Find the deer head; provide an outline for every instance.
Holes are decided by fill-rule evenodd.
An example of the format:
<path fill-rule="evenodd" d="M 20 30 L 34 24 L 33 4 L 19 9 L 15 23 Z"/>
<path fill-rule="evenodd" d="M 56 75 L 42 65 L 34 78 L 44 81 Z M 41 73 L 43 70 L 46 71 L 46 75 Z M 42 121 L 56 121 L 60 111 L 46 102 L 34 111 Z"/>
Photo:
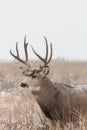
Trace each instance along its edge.
<path fill-rule="evenodd" d="M 28 50 L 27 52 L 28 43 L 26 41 L 26 35 L 24 38 L 24 48 L 25 56 L 25 60 L 21 59 L 19 54 L 18 43 L 17 41 L 16 44 L 16 52 L 17 54 L 16 55 L 12 53 L 12 52 L 10 49 L 10 53 L 14 58 L 26 66 L 24 67 L 20 67 L 21 71 L 22 69 L 22 74 L 29 77 L 35 78 L 40 77 L 44 78 L 45 77 L 49 74 L 49 65 L 48 65 L 50 62 L 52 58 L 53 51 L 51 42 L 50 45 L 50 55 L 48 59 L 48 43 L 46 37 L 44 37 L 46 46 L 46 51 L 45 58 L 41 57 L 35 50 L 31 45 L 31 47 L 34 53 L 43 63 L 43 65 L 41 65 L 37 68 L 32 68 L 29 62 L 28 57 Z M 21 83 L 21 86 L 24 87 L 28 87 L 25 83 Z"/>

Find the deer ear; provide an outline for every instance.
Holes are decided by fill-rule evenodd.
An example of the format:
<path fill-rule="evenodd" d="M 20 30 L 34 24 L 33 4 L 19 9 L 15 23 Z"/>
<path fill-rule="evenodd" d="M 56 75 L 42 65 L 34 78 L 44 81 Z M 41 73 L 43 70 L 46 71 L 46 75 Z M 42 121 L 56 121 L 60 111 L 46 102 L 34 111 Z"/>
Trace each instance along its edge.
<path fill-rule="evenodd" d="M 49 74 L 49 67 L 44 67 L 42 70 L 42 76 L 44 77 Z"/>

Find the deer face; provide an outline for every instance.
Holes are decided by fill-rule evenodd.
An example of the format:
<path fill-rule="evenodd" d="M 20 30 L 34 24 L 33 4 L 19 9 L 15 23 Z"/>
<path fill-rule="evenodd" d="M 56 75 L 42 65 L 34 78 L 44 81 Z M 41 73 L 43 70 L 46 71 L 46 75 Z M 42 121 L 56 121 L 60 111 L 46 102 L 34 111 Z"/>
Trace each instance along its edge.
<path fill-rule="evenodd" d="M 30 69 L 30 70 L 23 67 L 20 67 L 21 71 L 22 69 L 22 74 L 29 77 L 36 78 L 40 76 L 44 78 L 45 76 L 49 74 L 49 66 L 46 66 L 43 68 L 40 67 L 39 69 Z"/>
<path fill-rule="evenodd" d="M 36 69 L 28 70 L 22 67 L 21 68 L 23 75 L 27 76 L 26 77 L 23 81 L 22 80 L 21 87 L 25 87 L 23 88 L 28 87 L 31 85 L 30 82 L 30 78 L 28 77 L 31 77 L 34 83 L 35 82 L 36 82 L 37 79 L 42 78 L 42 79 L 46 77 L 49 73 L 49 67 L 47 66 L 43 68 L 42 67 L 41 71 L 39 70 L 38 72 L 38 69 Z"/>
<path fill-rule="evenodd" d="M 39 68 L 32 68 L 28 61 L 28 54 L 27 49 L 28 43 L 26 43 L 26 37 L 25 35 L 24 42 L 24 46 L 25 56 L 25 60 L 22 60 L 19 55 L 18 44 L 17 42 L 16 45 L 16 49 L 17 55 L 14 55 L 10 49 L 10 54 L 16 59 L 25 65 L 27 67 L 20 67 L 21 70 L 23 75 L 27 77 L 31 77 L 33 79 L 38 78 L 36 79 L 41 78 L 42 78 L 46 77 L 49 73 L 49 66 L 48 65 L 52 58 L 52 51 L 53 53 L 52 48 L 52 44 L 50 44 L 50 50 L 51 48 L 49 59 L 48 56 L 48 43 L 46 37 L 44 37 L 46 45 L 46 51 L 45 58 L 43 58 L 36 52 L 32 46 L 31 47 L 34 53 L 44 64 L 39 66 Z M 27 82 L 22 82 L 21 85 L 21 87 L 28 87 L 29 86 Z"/>

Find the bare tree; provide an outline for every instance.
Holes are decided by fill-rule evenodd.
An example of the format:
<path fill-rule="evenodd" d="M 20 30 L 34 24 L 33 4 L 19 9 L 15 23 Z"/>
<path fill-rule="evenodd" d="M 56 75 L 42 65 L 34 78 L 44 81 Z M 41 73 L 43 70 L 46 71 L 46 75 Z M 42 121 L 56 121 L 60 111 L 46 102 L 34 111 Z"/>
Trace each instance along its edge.
<path fill-rule="evenodd" d="M 16 49 L 17 55 L 14 55 L 10 49 L 10 54 L 16 59 L 20 62 L 24 64 L 27 67 L 20 67 L 20 68 L 22 71 L 23 75 L 24 75 L 27 77 L 32 77 L 32 79 L 37 78 L 37 79 L 39 83 L 40 89 L 37 91 L 32 91 L 33 94 L 36 99 L 36 100 L 40 106 L 43 112 L 46 116 L 47 117 L 52 120 L 60 120 L 61 124 L 64 123 L 66 123 L 68 121 L 74 121 L 79 120 L 79 117 L 84 114 L 85 116 L 87 113 L 87 96 L 85 92 L 84 91 L 80 91 L 80 89 L 72 87 L 72 86 L 62 83 L 55 83 L 51 81 L 48 77 L 49 71 L 50 71 L 49 64 L 52 58 L 53 52 L 52 44 L 50 44 L 50 54 L 48 58 L 48 43 L 46 37 L 44 37 L 46 45 L 46 51 L 45 58 L 41 57 L 34 49 L 32 46 L 32 49 L 34 53 L 43 63 L 43 65 L 41 65 L 37 68 L 32 68 L 30 64 L 29 65 L 28 57 L 28 53 L 27 49 L 28 43 L 26 43 L 26 37 L 25 35 L 24 41 L 25 59 L 26 60 L 22 60 L 19 55 L 18 44 L 17 42 L 16 45 Z M 28 82 L 27 80 L 27 82 L 23 82 L 21 83 L 21 87 L 29 87 Z"/>

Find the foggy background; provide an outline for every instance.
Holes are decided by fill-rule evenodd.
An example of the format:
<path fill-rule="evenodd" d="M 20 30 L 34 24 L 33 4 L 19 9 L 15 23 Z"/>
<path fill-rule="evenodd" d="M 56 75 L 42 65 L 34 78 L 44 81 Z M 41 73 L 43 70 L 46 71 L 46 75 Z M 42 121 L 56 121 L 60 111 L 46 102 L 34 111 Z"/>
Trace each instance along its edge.
<path fill-rule="evenodd" d="M 70 59 L 70 60 L 74 59 L 79 60 L 87 60 L 87 1 L 85 0 L 43 0 L 45 1 L 37 0 L 14 0 L 16 1 L 8 0 L 9 1 L 4 0 L 0 2 L 0 60 L 13 60 L 13 58 L 9 53 L 10 48 L 15 54 L 15 45 L 16 41 L 18 41 L 21 54 L 21 57 L 23 57 L 23 41 L 25 34 L 27 37 L 27 42 L 29 42 L 29 56 L 30 60 L 32 58 L 36 59 L 35 55 L 33 54 L 31 49 L 31 45 L 43 56 L 45 51 L 45 47 L 43 35 L 47 37 L 49 43 L 52 42 L 53 46 L 53 58 L 63 57 L 66 59 Z"/>

